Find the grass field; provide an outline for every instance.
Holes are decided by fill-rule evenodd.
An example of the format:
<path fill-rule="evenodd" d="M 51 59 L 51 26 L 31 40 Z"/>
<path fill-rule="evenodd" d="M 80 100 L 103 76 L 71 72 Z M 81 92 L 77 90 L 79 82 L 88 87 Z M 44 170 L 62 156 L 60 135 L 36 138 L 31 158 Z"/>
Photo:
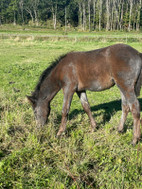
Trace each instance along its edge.
<path fill-rule="evenodd" d="M 81 51 L 94 49 L 103 47 L 120 42 L 119 40 L 111 40 L 103 39 L 99 41 L 90 41 L 84 40 L 80 41 L 72 40 L 73 41 L 63 39 L 57 40 L 51 38 L 47 40 L 36 40 L 32 38 L 28 38 L 24 39 L 19 37 L 0 39 L 0 129 L 0 188 L 35 189 L 43 189 L 47 188 L 51 189 L 62 189 L 66 188 L 75 189 L 93 188 L 121 189 L 142 189 L 142 142 L 134 147 L 130 144 L 132 137 L 132 117 L 130 113 L 126 122 L 127 132 L 123 134 L 117 134 L 117 128 L 121 115 L 121 107 L 120 94 L 119 90 L 115 87 L 102 92 L 87 92 L 93 115 L 97 122 L 99 129 L 93 133 L 90 132 L 90 124 L 87 116 L 82 109 L 80 102 L 75 94 L 73 99 L 67 125 L 67 134 L 59 139 L 55 138 L 58 130 L 61 118 L 61 114 L 63 95 L 61 90 L 51 103 L 51 113 L 48 124 L 40 130 L 36 128 L 35 122 L 31 106 L 28 103 L 25 96 L 30 94 L 34 88 L 42 71 L 56 58 L 60 55 L 70 51 Z M 142 42 L 133 40 L 127 43 L 141 52 L 142 52 Z M 142 100 L 140 95 L 139 100 L 142 107 Z"/>
<path fill-rule="evenodd" d="M 111 41 L 115 41 L 118 40 L 122 42 L 134 42 L 134 41 L 138 42 L 142 42 L 142 33 L 140 30 L 139 32 L 135 31 L 130 32 L 114 31 L 113 32 L 111 31 L 105 32 L 107 31 L 93 31 L 91 32 L 87 31 L 81 32 L 83 31 L 78 31 L 78 29 L 71 29 L 71 28 L 66 31 L 63 29 L 58 30 L 54 30 L 48 29 L 44 27 L 40 28 L 39 27 L 19 26 L 7 25 L 3 25 L 1 26 L 0 27 L 0 38 L 12 38 L 16 36 L 17 38 L 19 37 L 25 39 L 40 39 L 42 40 L 50 38 L 52 40 L 63 39 L 63 38 L 71 41 L 75 40 L 76 41 L 101 41 L 99 40 L 107 41 L 108 38 L 110 42 Z"/>

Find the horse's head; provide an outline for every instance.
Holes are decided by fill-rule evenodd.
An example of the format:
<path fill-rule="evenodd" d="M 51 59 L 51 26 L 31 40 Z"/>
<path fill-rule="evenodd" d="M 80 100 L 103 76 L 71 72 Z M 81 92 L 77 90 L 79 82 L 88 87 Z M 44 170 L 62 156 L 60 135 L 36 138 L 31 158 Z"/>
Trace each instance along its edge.
<path fill-rule="evenodd" d="M 36 121 L 38 127 L 43 126 L 47 121 L 48 117 L 50 113 L 50 103 L 45 100 L 39 100 L 35 98 L 37 97 L 31 96 L 27 96 L 27 97 L 29 101 L 32 106 L 34 113 Z"/>

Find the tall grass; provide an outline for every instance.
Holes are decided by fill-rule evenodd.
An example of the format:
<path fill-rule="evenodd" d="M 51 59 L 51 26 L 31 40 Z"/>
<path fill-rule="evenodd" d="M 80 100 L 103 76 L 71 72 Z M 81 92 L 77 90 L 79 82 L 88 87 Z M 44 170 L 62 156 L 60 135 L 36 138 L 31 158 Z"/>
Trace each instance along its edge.
<path fill-rule="evenodd" d="M 129 32 L 115 31 L 96 31 L 90 32 L 84 31 L 78 31 L 75 29 L 69 29 L 69 30 L 65 32 L 64 30 L 54 30 L 48 29 L 48 31 L 46 27 L 31 27 L 27 25 L 21 26 L 5 25 L 1 25 L 0 28 L 0 38 L 5 39 L 9 39 L 9 38 L 17 40 L 21 39 L 32 40 L 51 40 L 55 41 L 59 40 L 65 40 L 78 42 L 83 41 L 87 41 L 98 42 L 102 41 L 103 42 L 115 42 L 117 41 L 125 43 L 138 42 L 142 43 L 142 33 L 140 32 L 133 31 Z"/>
<path fill-rule="evenodd" d="M 59 189 L 66 188 L 76 189 L 91 188 L 111 188 L 109 189 L 132 188 L 137 189 L 142 188 L 142 144 L 140 143 L 134 147 L 130 145 L 132 137 L 132 117 L 130 113 L 126 122 L 127 132 L 121 135 L 117 133 L 117 128 L 121 115 L 121 106 L 119 90 L 115 87 L 103 92 L 95 93 L 87 92 L 92 111 L 99 127 L 97 131 L 93 133 L 90 132 L 90 124 L 87 116 L 82 109 L 77 95 L 74 96 L 67 124 L 67 134 L 57 140 L 56 135 L 60 124 L 63 95 L 61 90 L 51 103 L 51 114 L 48 123 L 42 129 L 37 129 L 35 123 L 31 106 L 28 103 L 25 96 L 31 92 L 34 88 L 42 71 L 58 56 L 66 52 L 76 50 L 81 51 L 99 48 L 119 42 L 120 41 L 87 41 L 49 40 L 41 40 L 16 38 L 14 39 L 0 39 L 0 125 L 1 129 L 0 136 L 0 188 L 30 188 L 55 188 Z M 139 42 L 129 42 L 128 44 L 142 52 L 142 47 Z M 140 96 L 140 102 L 142 105 L 142 100 Z"/>

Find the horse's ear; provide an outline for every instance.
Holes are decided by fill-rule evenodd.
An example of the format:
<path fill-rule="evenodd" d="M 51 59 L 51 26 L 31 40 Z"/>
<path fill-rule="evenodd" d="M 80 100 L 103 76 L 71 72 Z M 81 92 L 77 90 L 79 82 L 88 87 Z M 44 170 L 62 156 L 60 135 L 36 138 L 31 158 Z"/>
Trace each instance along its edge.
<path fill-rule="evenodd" d="M 37 100 L 35 97 L 31 96 L 26 96 L 31 105 L 34 106 L 36 104 Z"/>

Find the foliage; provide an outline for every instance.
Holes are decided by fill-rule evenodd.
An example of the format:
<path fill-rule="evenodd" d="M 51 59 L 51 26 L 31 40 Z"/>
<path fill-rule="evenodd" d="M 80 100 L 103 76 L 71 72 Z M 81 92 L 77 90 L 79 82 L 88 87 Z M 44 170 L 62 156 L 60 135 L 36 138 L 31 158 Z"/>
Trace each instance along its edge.
<path fill-rule="evenodd" d="M 74 189 L 93 188 L 113 188 L 117 189 L 122 188 L 131 188 L 138 189 L 142 188 L 142 144 L 140 143 L 134 147 L 129 144 L 132 138 L 132 118 L 131 113 L 128 117 L 126 124 L 128 128 L 126 133 L 122 134 L 117 134 L 117 127 L 121 114 L 121 107 L 119 90 L 115 87 L 99 93 L 88 92 L 88 98 L 92 109 L 93 115 L 98 123 L 99 129 L 93 133 L 90 132 L 90 124 L 87 116 L 83 111 L 77 95 L 74 96 L 68 120 L 66 135 L 58 139 L 55 137 L 60 124 L 62 103 L 63 95 L 61 90 L 51 103 L 51 113 L 49 121 L 47 125 L 40 129 L 36 128 L 32 110 L 24 95 L 30 94 L 34 87 L 41 73 L 56 57 L 69 51 L 76 50 L 80 51 L 100 48 L 117 42 L 119 41 L 111 42 L 103 39 L 98 42 L 90 41 L 71 41 L 62 39 L 58 40 L 40 40 L 16 38 L 14 39 L 0 39 L 0 125 L 1 129 L 0 136 L 0 188 L 30 188 L 55 188 L 59 189 L 66 188 Z M 128 43 L 142 53 L 142 47 L 139 42 Z M 141 97 L 139 102 L 142 103 Z"/>
<path fill-rule="evenodd" d="M 0 0 L 0 25 L 3 24 L 13 23 L 14 24 L 27 24 L 39 26 L 44 25 L 48 27 L 56 29 L 58 27 L 62 27 L 64 26 L 69 28 L 72 27 L 77 27 L 83 30 L 88 30 L 90 31 L 107 29 L 106 30 L 139 30 L 142 25 L 142 1 L 140 0 L 86 0 L 88 1 L 82 0 L 55 0 L 57 1 L 51 0 L 25 0 L 27 1 L 21 0 Z M 51 21 L 51 25 L 46 24 Z"/>

